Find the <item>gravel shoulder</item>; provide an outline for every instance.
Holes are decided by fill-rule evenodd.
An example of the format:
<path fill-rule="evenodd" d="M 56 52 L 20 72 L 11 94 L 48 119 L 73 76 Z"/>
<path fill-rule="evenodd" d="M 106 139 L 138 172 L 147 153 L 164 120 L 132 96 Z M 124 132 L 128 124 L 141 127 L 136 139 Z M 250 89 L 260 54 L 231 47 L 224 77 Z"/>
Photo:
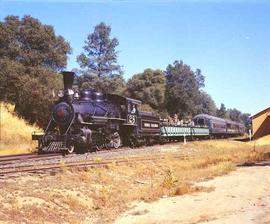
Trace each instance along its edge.
<path fill-rule="evenodd" d="M 156 202 L 150 203 L 139 202 L 131 205 L 132 208 L 116 219 L 115 224 L 133 224 L 137 223 L 144 224 L 158 224 L 165 223 L 170 224 L 174 223 L 189 224 L 216 224 L 220 223 L 225 224 L 262 224 L 270 223 L 270 217 L 269 213 L 270 207 L 270 166 L 256 166 L 250 167 L 240 168 L 226 176 L 217 177 L 208 181 L 197 183 L 201 186 L 213 188 L 211 192 L 203 192 L 190 195 L 179 196 L 170 198 L 162 198 Z"/>

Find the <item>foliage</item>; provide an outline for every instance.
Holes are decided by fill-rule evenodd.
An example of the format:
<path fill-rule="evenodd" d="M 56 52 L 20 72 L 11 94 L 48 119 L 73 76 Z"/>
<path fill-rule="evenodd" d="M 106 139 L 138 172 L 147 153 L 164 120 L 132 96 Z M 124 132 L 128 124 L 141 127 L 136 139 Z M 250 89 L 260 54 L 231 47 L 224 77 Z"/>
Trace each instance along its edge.
<path fill-rule="evenodd" d="M 231 120 L 236 121 L 240 121 L 240 117 L 242 113 L 240 113 L 242 112 L 238 110 L 234 108 L 235 109 L 229 109 L 227 110 L 228 116 Z"/>
<path fill-rule="evenodd" d="M 247 130 L 251 128 L 251 117 L 250 119 L 251 114 L 249 113 L 241 113 L 240 117 L 239 118 L 240 122 L 242 122 L 245 126 L 247 129 Z"/>
<path fill-rule="evenodd" d="M 77 58 L 78 63 L 79 63 L 81 68 L 85 68 L 88 72 L 88 73 L 97 75 L 99 77 L 105 76 L 109 76 L 115 74 L 120 75 L 122 72 L 120 67 L 117 62 L 117 54 L 116 47 L 120 44 L 116 38 L 110 38 L 111 31 L 111 27 L 107 25 L 103 22 L 95 26 L 94 32 L 89 34 L 86 41 L 85 40 L 84 52 L 80 54 Z"/>
<path fill-rule="evenodd" d="M 0 30 L 1 34 L 0 39 L 0 81 L 2 84 L 0 90 L 0 100 L 15 103 L 17 112 L 31 122 L 37 122 L 43 125 L 47 120 L 49 115 L 48 107 L 52 102 L 52 91 L 61 87 L 59 78 L 54 75 L 66 66 L 67 56 L 71 51 L 69 43 L 65 41 L 63 37 L 56 35 L 52 26 L 44 25 L 38 20 L 29 16 L 25 16 L 21 19 L 16 16 L 8 16 L 0 24 Z"/>
<path fill-rule="evenodd" d="M 63 69 L 66 65 L 67 59 L 67 55 L 71 50 L 68 42 L 66 42 L 62 36 L 56 36 L 53 27 L 49 25 L 43 25 L 39 20 L 34 18 L 30 16 L 24 16 L 21 20 L 16 16 L 7 16 L 4 20 L 4 22 L 0 22 L 0 58 L 7 58 L 13 61 L 16 61 L 27 67 L 32 67 L 41 66 L 56 71 Z"/>
<path fill-rule="evenodd" d="M 222 102 L 221 105 L 219 109 L 217 111 L 217 116 L 221 118 L 225 118 L 228 119 L 229 118 L 227 112 L 226 114 L 227 111 L 225 106 Z"/>
<path fill-rule="evenodd" d="M 183 61 L 176 61 L 172 64 L 173 65 L 169 64 L 166 69 L 166 78 L 167 82 L 166 89 L 166 99 L 167 109 L 170 114 L 179 114 L 182 116 L 191 116 L 196 114 L 196 104 L 199 100 L 200 94 L 200 89 L 204 84 L 204 77 L 198 69 L 196 73 L 194 73 L 189 66 L 183 63 Z"/>
<path fill-rule="evenodd" d="M 211 115 L 216 116 L 217 108 L 214 101 L 211 97 L 210 95 L 203 91 L 200 91 L 199 100 L 198 100 L 196 108 L 197 108 L 196 114 L 198 114 L 202 113 Z"/>
<path fill-rule="evenodd" d="M 86 41 L 85 40 L 84 52 L 80 54 L 77 58 L 78 63 L 83 70 L 80 71 L 81 75 L 78 78 L 78 83 L 80 88 L 85 89 L 90 88 L 109 93 L 122 94 L 125 89 L 125 82 L 122 76 L 122 71 L 120 67 L 117 62 L 117 54 L 116 47 L 120 44 L 116 38 L 110 38 L 111 31 L 111 27 L 106 25 L 106 24 L 102 22 L 94 27 L 94 32 L 89 34 Z"/>
<path fill-rule="evenodd" d="M 194 72 L 195 76 L 195 77 L 198 87 L 201 88 L 205 87 L 205 83 L 204 85 L 205 80 L 205 76 L 201 74 L 203 73 L 201 71 L 200 69 L 196 69 L 195 74 Z"/>
<path fill-rule="evenodd" d="M 145 69 L 143 73 L 140 73 L 135 75 L 128 81 L 127 86 L 127 92 L 129 96 L 133 98 L 138 99 L 151 106 L 154 110 L 163 111 L 165 108 L 165 78 L 164 73 L 160 70 Z"/>
<path fill-rule="evenodd" d="M 49 107 L 53 102 L 53 97 L 54 93 L 60 89 L 62 85 L 62 81 L 60 77 L 55 75 L 55 73 L 48 70 L 47 69 L 37 68 L 30 73 L 25 75 L 25 68 L 20 63 L 14 62 L 10 62 L 0 59 L 0 66 L 3 68 L 0 72 L 0 80 L 3 84 L 1 88 L 1 100 L 15 103 L 15 109 L 18 114 L 24 117 L 31 123 L 37 122 L 41 126 L 45 124 L 48 120 L 50 115 Z"/>
<path fill-rule="evenodd" d="M 112 93 L 122 95 L 125 90 L 125 81 L 122 76 L 123 75 L 111 75 L 110 77 L 102 76 L 104 77 L 99 77 L 96 75 L 84 74 L 77 77 L 78 85 L 80 89 L 93 89 L 104 92 L 108 93 Z"/>
<path fill-rule="evenodd" d="M 23 82 L 24 84 L 23 88 L 20 90 L 18 99 L 15 108 L 18 113 L 24 117 L 31 123 L 37 122 L 40 126 L 44 126 L 48 122 L 50 114 L 51 114 L 50 110 L 53 103 L 53 97 L 54 93 L 58 92 L 62 85 L 62 81 L 61 76 L 57 76 L 54 72 L 49 73 L 46 69 L 42 70 L 37 70 L 36 73 L 37 73 L 35 77 L 28 76 L 24 76 Z"/>
<path fill-rule="evenodd" d="M 154 109 L 149 105 L 144 103 L 142 103 L 139 108 L 141 111 L 152 112 L 156 112 L 152 110 Z"/>
<path fill-rule="evenodd" d="M 233 121 L 239 122 L 245 125 L 246 128 L 249 129 L 251 124 L 250 115 L 249 113 L 243 113 L 237 109 L 226 109 L 225 105 L 222 103 L 220 107 L 221 108 L 217 110 L 217 116 L 222 118 L 229 119 Z"/>
<path fill-rule="evenodd" d="M 228 109 L 227 112 L 229 119 L 233 120 L 234 121 L 243 123 L 246 127 L 248 129 L 250 128 L 251 122 L 250 118 L 251 114 L 247 113 L 243 113 L 240 111 L 234 108 L 235 109 Z"/>
<path fill-rule="evenodd" d="M 10 59 L 4 58 L 5 59 L 0 58 L 0 84 L 1 82 L 0 91 L 0 99 L 3 101 L 7 101 L 16 103 L 19 96 L 19 92 L 22 88 L 23 90 L 24 83 L 23 79 L 24 75 L 23 75 L 25 70 L 23 65 L 20 63 L 16 61 L 8 60 Z"/>

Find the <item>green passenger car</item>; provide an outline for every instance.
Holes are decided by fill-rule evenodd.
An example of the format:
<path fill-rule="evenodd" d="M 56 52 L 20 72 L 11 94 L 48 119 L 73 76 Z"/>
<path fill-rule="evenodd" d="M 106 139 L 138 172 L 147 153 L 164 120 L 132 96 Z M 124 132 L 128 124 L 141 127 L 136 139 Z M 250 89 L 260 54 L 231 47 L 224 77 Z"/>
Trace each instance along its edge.
<path fill-rule="evenodd" d="M 160 128 L 160 135 L 163 137 L 205 137 L 209 136 L 209 131 L 208 127 L 200 127 L 182 126 L 176 125 L 163 124 Z"/>

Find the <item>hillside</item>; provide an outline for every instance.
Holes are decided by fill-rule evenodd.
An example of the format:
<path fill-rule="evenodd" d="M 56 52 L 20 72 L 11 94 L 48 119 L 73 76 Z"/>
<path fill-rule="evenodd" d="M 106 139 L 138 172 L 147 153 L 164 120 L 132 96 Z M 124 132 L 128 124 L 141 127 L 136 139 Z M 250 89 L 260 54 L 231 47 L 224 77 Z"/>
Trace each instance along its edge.
<path fill-rule="evenodd" d="M 1 101 L 0 106 L 0 143 L 0 155 L 9 154 L 27 153 L 35 150 L 36 145 L 31 139 L 31 133 L 34 131 L 42 131 L 38 127 L 30 125 L 22 119 L 17 116 L 14 112 L 14 105 L 3 103 Z"/>

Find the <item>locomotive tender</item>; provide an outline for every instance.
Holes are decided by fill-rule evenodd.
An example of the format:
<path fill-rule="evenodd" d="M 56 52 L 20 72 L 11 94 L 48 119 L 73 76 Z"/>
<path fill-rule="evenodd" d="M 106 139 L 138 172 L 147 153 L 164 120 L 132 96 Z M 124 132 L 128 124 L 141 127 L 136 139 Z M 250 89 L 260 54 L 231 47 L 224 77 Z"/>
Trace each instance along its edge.
<path fill-rule="evenodd" d="M 159 118 L 152 113 L 138 110 L 141 101 L 113 94 L 105 94 L 91 90 L 83 90 L 79 93 L 73 91 L 72 87 L 74 79 L 74 72 L 63 72 L 64 90 L 58 94 L 59 99 L 55 104 L 52 110 L 51 118 L 43 134 L 32 133 L 32 139 L 38 141 L 38 153 L 49 152 L 58 152 L 60 151 L 69 153 L 78 152 L 85 152 L 93 149 L 108 148 L 117 148 L 122 145 L 135 146 L 153 141 L 181 139 L 187 137 L 208 137 L 212 134 L 216 135 L 219 130 L 220 135 L 225 136 L 229 134 L 230 136 L 243 134 L 244 130 L 240 124 L 209 116 L 210 115 L 198 115 L 194 118 L 195 126 L 187 126 L 172 124 L 161 122 Z M 239 127 L 237 132 L 235 127 Z"/>

